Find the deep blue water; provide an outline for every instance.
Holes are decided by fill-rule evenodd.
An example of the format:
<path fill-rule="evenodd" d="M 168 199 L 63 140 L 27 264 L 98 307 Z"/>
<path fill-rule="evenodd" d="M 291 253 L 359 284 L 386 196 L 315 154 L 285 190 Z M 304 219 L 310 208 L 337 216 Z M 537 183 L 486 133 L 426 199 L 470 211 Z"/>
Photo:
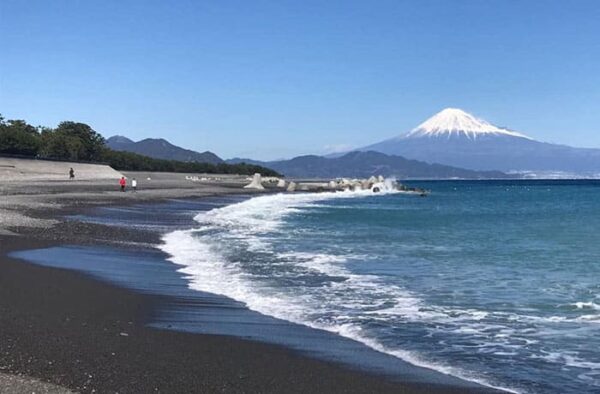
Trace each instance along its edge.
<path fill-rule="evenodd" d="M 196 229 L 167 234 L 163 248 L 181 268 L 193 289 L 221 294 L 240 301 L 258 312 L 342 335 L 399 358 L 471 380 L 523 392 L 566 393 L 600 392 L 600 183 L 594 182 L 452 182 L 420 183 L 433 192 L 427 199 L 411 195 L 304 194 L 264 196 L 199 214 Z"/>
<path fill-rule="evenodd" d="M 49 267 L 79 271 L 92 278 L 153 296 L 155 307 L 147 323 L 150 327 L 206 334 L 228 335 L 286 346 L 306 355 L 346 364 L 352 367 L 408 382 L 448 385 L 481 392 L 496 392 L 492 390 L 484 390 L 479 386 L 432 370 L 419 368 L 391 355 L 375 351 L 362 343 L 331 333 L 262 314 L 247 308 L 246 304 L 231 298 L 190 288 L 188 277 L 179 271 L 180 267 L 167 260 L 167 255 L 146 243 L 134 243 L 115 240 L 114 246 L 97 246 L 65 245 L 41 249 L 13 252 L 12 256 L 30 262 Z M 70 219 L 162 233 L 168 233 L 197 227 L 198 223 L 192 219 L 199 213 L 217 209 L 247 200 L 249 196 L 225 196 L 195 200 L 171 200 L 164 203 L 95 208 Z"/>
<path fill-rule="evenodd" d="M 141 291 L 170 297 L 150 323 L 156 327 L 241 336 L 283 344 L 328 359 L 340 360 L 386 374 L 432 381 L 440 377 L 432 374 L 416 375 L 400 359 L 472 381 L 525 393 L 600 393 L 600 181 L 508 181 L 474 182 L 410 182 L 431 190 L 428 198 L 402 194 L 288 194 L 263 196 L 247 199 L 239 196 L 195 201 L 172 201 L 166 204 L 99 209 L 74 219 L 155 231 L 165 234 L 161 248 L 172 261 L 166 261 L 163 253 L 82 247 L 67 247 L 17 253 L 19 257 L 50 266 L 77 269 L 104 280 Z"/>

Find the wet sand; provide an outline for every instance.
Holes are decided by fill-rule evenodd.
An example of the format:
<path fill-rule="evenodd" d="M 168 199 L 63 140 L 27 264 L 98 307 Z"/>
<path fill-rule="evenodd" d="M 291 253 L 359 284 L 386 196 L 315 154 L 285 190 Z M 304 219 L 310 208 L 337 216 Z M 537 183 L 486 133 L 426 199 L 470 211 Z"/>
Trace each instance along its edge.
<path fill-rule="evenodd" d="M 485 392 L 492 390 L 452 386 L 444 383 L 412 383 L 351 369 L 347 366 L 306 357 L 286 348 L 232 337 L 183 333 L 146 327 L 160 298 L 137 293 L 94 280 L 78 272 L 37 266 L 6 256 L 11 251 L 67 244 L 109 244 L 116 239 L 137 242 L 153 242 L 154 234 L 80 222 L 64 222 L 63 215 L 81 212 L 94 205 L 123 204 L 172 198 L 197 197 L 222 193 L 247 193 L 239 185 L 218 183 L 214 185 L 193 183 L 178 178 L 167 180 L 155 187 L 121 195 L 112 183 L 98 182 L 78 183 L 50 182 L 31 185 L 2 185 L 2 202 L 0 209 L 0 294 L 0 384 L 17 375 L 20 384 L 31 384 L 30 391 L 43 392 L 33 386 L 41 381 L 55 384 L 46 388 L 49 392 L 62 392 L 66 389 L 81 392 L 110 392 L 131 393 L 164 392 L 342 392 L 446 393 Z"/>

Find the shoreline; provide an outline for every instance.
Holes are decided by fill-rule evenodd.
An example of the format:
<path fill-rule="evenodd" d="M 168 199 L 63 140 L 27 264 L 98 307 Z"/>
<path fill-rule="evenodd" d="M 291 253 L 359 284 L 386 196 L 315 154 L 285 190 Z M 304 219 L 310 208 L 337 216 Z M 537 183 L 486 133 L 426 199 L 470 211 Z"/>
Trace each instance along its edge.
<path fill-rule="evenodd" d="M 402 382 L 392 378 L 351 368 L 341 364 L 308 357 L 285 347 L 227 336 L 187 333 L 151 328 L 146 325 L 160 297 L 135 292 L 93 279 L 83 273 L 23 263 L 6 255 L 11 252 L 69 244 L 79 245 L 111 243 L 116 238 L 133 242 L 148 243 L 149 232 L 111 227 L 103 225 L 62 220 L 65 215 L 82 212 L 94 206 L 125 205 L 129 202 L 159 202 L 161 197 L 125 202 L 108 198 L 100 202 L 69 204 L 56 210 L 31 215 L 46 220 L 58 220 L 50 230 L 38 227 L 21 229 L 21 236 L 0 235 L 0 307 L 3 312 L 1 319 L 3 329 L 0 340 L 0 372 L 27 375 L 71 389 L 85 392 L 92 391 L 146 392 L 156 390 L 170 392 L 198 391 L 269 392 L 299 392 L 314 391 L 339 392 L 497 392 L 487 388 L 455 386 L 433 382 L 429 383 Z M 237 193 L 248 194 L 243 188 Z"/>

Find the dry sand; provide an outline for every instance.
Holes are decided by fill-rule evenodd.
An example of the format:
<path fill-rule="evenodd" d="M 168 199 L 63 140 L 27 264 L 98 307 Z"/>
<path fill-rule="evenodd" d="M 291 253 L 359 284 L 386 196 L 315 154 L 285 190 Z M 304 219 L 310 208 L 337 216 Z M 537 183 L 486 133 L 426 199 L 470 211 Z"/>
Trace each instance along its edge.
<path fill-rule="evenodd" d="M 156 297 L 136 293 L 93 280 L 78 273 L 27 264 L 6 256 L 11 251 L 65 244 L 109 242 L 114 238 L 150 243 L 145 233 L 100 225 L 62 220 L 64 214 L 77 213 L 96 205 L 123 204 L 234 193 L 262 193 L 241 188 L 247 183 L 246 177 L 225 176 L 213 181 L 191 181 L 188 174 L 126 173 L 126 177 L 138 179 L 139 191 L 118 192 L 118 180 L 24 180 L 0 181 L 0 392 L 111 392 L 130 393 L 163 392 L 248 392 L 431 393 L 493 392 L 480 387 L 449 385 L 441 381 L 424 384 L 409 380 L 405 382 L 350 369 L 343 366 L 306 357 L 281 347 L 229 337 L 192 334 L 151 329 L 145 323 L 159 301 Z"/>
<path fill-rule="evenodd" d="M 128 186 L 125 193 L 119 190 L 118 177 L 110 179 L 82 180 L 77 178 L 73 180 L 64 179 L 60 180 L 36 179 L 25 177 L 21 179 L 0 179 L 0 234 L 10 234 L 22 227 L 33 228 L 50 228 L 59 222 L 52 218 L 53 212 L 70 207 L 110 204 L 123 204 L 172 199 L 237 193 L 244 194 L 266 192 L 245 189 L 241 188 L 249 182 L 247 176 L 223 175 L 211 175 L 138 172 L 123 172 L 129 184 L 134 177 L 137 181 L 137 192 Z M 28 212 L 36 214 L 28 216 Z M 196 177 L 197 181 L 189 179 Z"/>

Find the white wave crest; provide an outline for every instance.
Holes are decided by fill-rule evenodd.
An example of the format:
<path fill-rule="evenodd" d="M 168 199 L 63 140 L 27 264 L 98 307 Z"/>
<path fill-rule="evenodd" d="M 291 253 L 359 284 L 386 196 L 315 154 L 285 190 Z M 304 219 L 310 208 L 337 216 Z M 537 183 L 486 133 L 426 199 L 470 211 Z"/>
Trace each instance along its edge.
<path fill-rule="evenodd" d="M 590 302 L 578 302 L 570 304 L 570 305 L 574 306 L 578 309 L 590 309 L 598 311 L 600 311 L 600 304 L 598 304 L 592 301 L 588 301 Z"/>
<path fill-rule="evenodd" d="M 334 333 L 361 342 L 374 349 L 402 359 L 414 365 L 431 369 L 490 387 L 515 392 L 509 389 L 492 385 L 478 377 L 453 366 L 432 363 L 413 352 L 385 346 L 362 329 L 358 321 L 363 317 L 374 319 L 384 319 L 386 315 L 402 316 L 409 320 L 438 320 L 468 318 L 481 319 L 486 312 L 468 310 L 449 316 L 447 312 L 426 305 L 422 300 L 400 287 L 382 283 L 377 276 L 351 273 L 344 264 L 353 259 L 366 257 L 352 254 L 337 254 L 301 252 L 295 251 L 274 252 L 268 240 L 269 235 L 280 230 L 286 216 L 298 213 L 300 209 L 328 199 L 364 197 L 375 195 L 371 191 L 310 194 L 282 194 L 262 196 L 199 214 L 195 218 L 200 225 L 199 229 L 173 232 L 165 235 L 161 249 L 171 256 L 170 260 L 182 267 L 179 271 L 185 274 L 191 289 L 223 295 L 244 303 L 252 310 L 281 319 Z M 292 264 L 299 271 L 298 275 L 308 272 L 323 274 L 328 278 L 326 285 L 315 288 L 305 287 L 283 291 L 271 282 L 273 274 L 267 278 L 243 268 L 241 262 L 227 257 L 227 250 L 233 244 L 243 243 L 247 250 L 258 253 L 269 252 L 277 257 L 269 264 Z"/>

